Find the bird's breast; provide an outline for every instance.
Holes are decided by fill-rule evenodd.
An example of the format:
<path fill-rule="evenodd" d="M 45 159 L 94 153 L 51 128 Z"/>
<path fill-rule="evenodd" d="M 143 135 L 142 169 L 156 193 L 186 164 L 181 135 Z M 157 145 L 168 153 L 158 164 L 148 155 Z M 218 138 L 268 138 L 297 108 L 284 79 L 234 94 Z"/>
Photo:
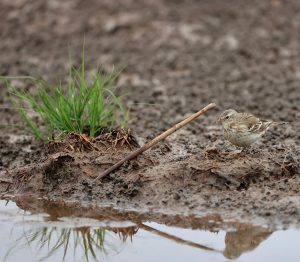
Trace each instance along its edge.
<path fill-rule="evenodd" d="M 233 130 L 227 129 L 223 129 L 223 133 L 225 138 L 226 139 L 233 144 L 240 147 L 250 147 L 251 145 L 252 144 L 261 138 L 261 134 L 245 132 L 234 132 Z"/>

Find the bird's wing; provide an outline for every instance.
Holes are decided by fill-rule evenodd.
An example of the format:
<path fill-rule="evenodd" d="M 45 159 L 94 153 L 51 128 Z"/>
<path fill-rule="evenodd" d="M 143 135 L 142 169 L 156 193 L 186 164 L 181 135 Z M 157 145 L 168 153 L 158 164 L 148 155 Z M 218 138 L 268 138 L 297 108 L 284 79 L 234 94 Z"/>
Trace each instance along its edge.
<path fill-rule="evenodd" d="M 244 113 L 239 113 L 235 118 L 230 125 L 230 127 L 231 129 L 236 131 L 237 132 L 247 132 L 260 133 L 266 130 L 264 123 L 258 118 L 250 114 Z"/>
<path fill-rule="evenodd" d="M 232 121 L 229 125 L 229 129 L 237 133 L 244 133 L 249 131 L 249 127 L 244 122 L 240 122 Z"/>

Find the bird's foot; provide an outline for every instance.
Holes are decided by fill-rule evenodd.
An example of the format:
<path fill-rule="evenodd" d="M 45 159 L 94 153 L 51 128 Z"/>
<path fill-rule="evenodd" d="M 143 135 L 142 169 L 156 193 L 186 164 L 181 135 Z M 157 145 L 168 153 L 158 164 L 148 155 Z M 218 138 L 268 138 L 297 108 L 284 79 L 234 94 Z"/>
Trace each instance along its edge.
<path fill-rule="evenodd" d="M 250 154 L 251 154 L 251 149 L 249 148 L 241 148 L 243 149 L 235 150 L 233 153 L 235 158 L 245 157 L 246 156 Z"/>
<path fill-rule="evenodd" d="M 251 154 L 251 149 L 249 148 L 244 148 L 246 147 L 242 148 L 241 153 L 245 155 Z"/>

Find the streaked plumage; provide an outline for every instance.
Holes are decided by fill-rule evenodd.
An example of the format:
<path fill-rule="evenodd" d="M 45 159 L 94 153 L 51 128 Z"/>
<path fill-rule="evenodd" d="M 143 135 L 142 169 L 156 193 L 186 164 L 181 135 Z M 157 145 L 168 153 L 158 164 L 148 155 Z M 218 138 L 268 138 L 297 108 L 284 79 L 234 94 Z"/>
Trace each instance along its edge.
<path fill-rule="evenodd" d="M 233 144 L 240 147 L 250 147 L 251 145 L 262 137 L 273 122 L 271 121 L 264 121 L 248 113 L 239 113 L 232 109 L 228 109 L 223 112 L 220 116 L 218 120 L 223 126 L 223 133 L 225 138 Z"/>

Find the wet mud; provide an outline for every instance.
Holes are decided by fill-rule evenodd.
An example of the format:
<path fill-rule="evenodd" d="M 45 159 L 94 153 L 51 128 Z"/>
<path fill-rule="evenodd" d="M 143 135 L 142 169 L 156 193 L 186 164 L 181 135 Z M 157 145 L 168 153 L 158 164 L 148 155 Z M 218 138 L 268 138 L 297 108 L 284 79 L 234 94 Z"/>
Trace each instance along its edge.
<path fill-rule="evenodd" d="M 101 141 L 94 141 L 89 144 L 67 138 L 61 146 L 45 145 L 31 138 L 20 125 L 20 118 L 12 106 L 4 82 L 0 87 L 0 189 L 2 196 L 20 196 L 29 195 L 49 200 L 73 202 L 83 205 L 106 206 L 129 210 L 152 211 L 157 213 L 203 215 L 219 213 L 226 219 L 241 219 L 246 222 L 252 221 L 286 226 L 300 223 L 300 176 L 300 105 L 300 63 L 299 32 L 300 22 L 297 18 L 300 8 L 298 0 L 287 3 L 280 1 L 183 1 L 122 1 L 122 5 L 109 1 L 94 1 L 88 5 L 81 1 L 25 1 L 1 1 L 0 12 L 3 21 L 0 26 L 0 75 L 40 75 L 55 83 L 56 79 L 65 77 L 68 64 L 68 48 L 72 51 L 75 63 L 79 63 L 83 40 L 85 35 L 86 65 L 91 69 L 99 65 L 102 70 L 110 70 L 114 64 L 118 67 L 127 66 L 117 80 L 118 91 L 131 94 L 126 99 L 131 109 L 131 119 L 129 124 L 137 141 L 141 145 L 210 102 L 216 102 L 218 108 L 209 112 L 190 125 L 180 130 L 161 143 L 100 181 L 94 181 L 96 176 L 131 152 L 132 148 L 125 144 L 116 148 L 104 145 Z M 240 155 L 236 148 L 223 140 L 221 128 L 215 123 L 219 113 L 227 108 L 250 112 L 262 118 L 290 123 L 272 128 L 260 142 L 254 145 L 249 153 Z M 15 86 L 34 92 L 33 83 L 14 80 Z"/>

